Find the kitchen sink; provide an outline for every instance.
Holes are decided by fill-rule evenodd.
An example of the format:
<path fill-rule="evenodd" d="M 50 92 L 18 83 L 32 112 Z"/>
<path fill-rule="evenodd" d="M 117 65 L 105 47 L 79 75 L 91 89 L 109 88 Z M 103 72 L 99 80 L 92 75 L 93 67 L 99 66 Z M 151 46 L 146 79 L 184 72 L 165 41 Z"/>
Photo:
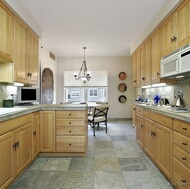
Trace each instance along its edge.
<path fill-rule="evenodd" d="M 28 108 L 17 107 L 9 108 L 2 108 L 4 107 L 0 108 L 0 116 L 11 113 L 14 113 L 25 110 L 26 109 Z"/>

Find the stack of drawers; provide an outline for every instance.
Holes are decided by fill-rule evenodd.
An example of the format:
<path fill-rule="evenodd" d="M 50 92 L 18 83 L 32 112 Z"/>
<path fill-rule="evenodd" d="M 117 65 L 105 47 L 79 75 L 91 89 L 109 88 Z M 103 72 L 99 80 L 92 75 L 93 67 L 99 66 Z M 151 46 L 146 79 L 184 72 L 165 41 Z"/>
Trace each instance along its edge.
<path fill-rule="evenodd" d="M 86 111 L 56 111 L 56 151 L 59 152 L 86 152 L 87 142 L 87 138 L 88 132 L 87 128 Z"/>
<path fill-rule="evenodd" d="M 190 189 L 190 123 L 174 119 L 174 139 L 173 158 L 173 183 L 176 187 L 177 188 L 186 188 Z"/>

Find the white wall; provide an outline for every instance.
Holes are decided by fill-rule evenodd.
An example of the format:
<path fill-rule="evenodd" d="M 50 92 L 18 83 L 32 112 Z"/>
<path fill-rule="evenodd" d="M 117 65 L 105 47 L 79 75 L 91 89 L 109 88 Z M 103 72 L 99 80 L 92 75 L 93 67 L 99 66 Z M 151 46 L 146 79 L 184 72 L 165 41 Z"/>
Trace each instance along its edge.
<path fill-rule="evenodd" d="M 108 69 L 109 71 L 108 82 L 108 96 L 109 100 L 110 108 L 108 116 L 110 118 L 131 118 L 132 116 L 132 107 L 135 97 L 135 90 L 132 86 L 132 67 L 131 58 L 117 58 L 113 57 L 115 58 L 86 58 L 88 70 L 93 69 Z M 63 76 L 64 70 L 76 69 L 76 68 L 80 69 L 83 59 L 84 58 L 63 58 L 59 57 L 58 59 L 57 57 L 57 67 L 58 65 L 57 74 L 57 103 L 63 102 L 64 98 L 63 94 L 64 80 L 63 82 L 64 77 Z M 127 88 L 126 92 L 122 93 L 118 91 L 118 85 L 122 82 L 123 82 L 127 84 Z M 118 76 L 121 71 L 122 73 L 122 71 L 126 72 L 127 76 L 128 76 L 126 80 L 119 80 Z M 118 99 L 120 95 L 125 95 L 127 98 L 127 102 L 122 104 L 118 101 Z"/>

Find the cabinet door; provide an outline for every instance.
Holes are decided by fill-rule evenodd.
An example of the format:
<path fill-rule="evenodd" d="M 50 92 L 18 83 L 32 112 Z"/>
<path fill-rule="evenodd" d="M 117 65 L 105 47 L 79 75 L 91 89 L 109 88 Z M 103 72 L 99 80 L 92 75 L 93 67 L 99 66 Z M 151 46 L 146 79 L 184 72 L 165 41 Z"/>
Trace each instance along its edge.
<path fill-rule="evenodd" d="M 38 39 L 31 33 L 33 32 L 28 31 L 27 46 L 28 47 L 27 50 L 28 67 L 27 71 L 28 79 L 30 84 L 38 84 L 38 78 L 39 68 L 38 61 L 39 63 L 38 52 Z"/>
<path fill-rule="evenodd" d="M 34 159 L 39 153 L 39 145 L 40 129 L 40 113 L 38 112 L 36 113 L 33 114 L 33 115 L 32 136 L 32 159 Z"/>
<path fill-rule="evenodd" d="M 43 152 L 55 152 L 55 111 L 41 111 L 40 114 L 40 151 Z"/>
<path fill-rule="evenodd" d="M 146 69 L 145 54 L 145 45 L 141 45 L 143 46 L 140 48 L 140 84 L 141 86 L 145 85 L 146 81 Z"/>
<path fill-rule="evenodd" d="M 10 133 L 2 135 L 0 137 L 0 188 L 8 188 L 8 184 L 9 186 L 11 182 L 12 182 L 14 178 L 13 171 L 12 166 L 13 168 L 13 159 L 14 161 L 13 155 L 12 138 L 12 132 L 8 132 Z"/>
<path fill-rule="evenodd" d="M 32 155 L 31 151 L 32 147 L 32 141 L 31 137 L 32 127 L 32 123 L 29 123 L 19 128 L 14 131 L 15 137 L 15 141 L 12 143 L 16 144 L 16 146 L 15 169 L 16 175 L 17 175 L 23 171 L 26 167 L 32 160 Z"/>
<path fill-rule="evenodd" d="M 155 160 L 155 156 L 156 142 L 156 129 L 153 121 L 150 120 L 145 118 L 144 122 L 145 128 L 145 150 L 146 152 L 152 160 Z"/>
<path fill-rule="evenodd" d="M 166 176 L 170 179 L 172 179 L 172 165 L 173 147 L 173 132 L 172 130 L 167 128 L 162 125 L 154 123 L 156 124 L 156 159 L 156 163 L 158 166 Z"/>
<path fill-rule="evenodd" d="M 176 13 L 177 15 L 178 37 L 178 47 L 180 47 L 189 43 L 190 41 L 190 1 L 186 1 L 177 11 Z"/>
<path fill-rule="evenodd" d="M 28 81 L 27 70 L 27 54 L 26 56 L 27 51 L 26 47 L 27 31 L 27 27 L 17 18 L 15 18 L 14 21 L 14 80 L 18 82 L 25 83 L 29 82 Z"/>
<path fill-rule="evenodd" d="M 140 145 L 143 146 L 144 146 L 145 137 L 145 133 L 144 118 L 141 116 L 137 115 L 137 139 Z"/>
<path fill-rule="evenodd" d="M 151 38 L 151 44 L 152 54 L 151 58 L 152 68 L 152 83 L 156 83 L 160 82 L 160 57 L 161 59 L 160 52 L 161 45 L 160 38 L 160 30 L 157 30 Z"/>
<path fill-rule="evenodd" d="M 13 16 L 11 12 L 1 3 L 0 4 L 0 27 L 1 25 L 0 34 L 0 62 L 12 62 L 12 55 L 13 37 Z"/>
<path fill-rule="evenodd" d="M 145 81 L 145 85 L 151 84 L 151 47 L 150 38 L 145 44 L 145 64 L 146 68 L 145 71 L 145 79 L 146 77 Z"/>
<path fill-rule="evenodd" d="M 133 76 L 133 87 L 137 87 L 137 64 L 136 60 L 137 56 L 136 54 L 138 53 L 134 52 L 132 56 L 132 62 Z"/>
<path fill-rule="evenodd" d="M 176 24 L 176 19 L 175 15 L 173 15 L 166 21 L 167 22 L 163 24 L 161 28 L 162 34 L 162 56 L 164 56 L 168 54 L 174 50 L 176 49 L 177 45 L 177 39 L 178 41 L 177 37 Z"/>

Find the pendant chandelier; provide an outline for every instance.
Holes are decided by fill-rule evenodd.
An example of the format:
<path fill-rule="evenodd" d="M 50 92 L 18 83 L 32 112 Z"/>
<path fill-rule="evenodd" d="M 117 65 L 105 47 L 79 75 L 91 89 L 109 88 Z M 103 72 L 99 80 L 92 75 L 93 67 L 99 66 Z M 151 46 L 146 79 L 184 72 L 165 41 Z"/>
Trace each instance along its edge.
<path fill-rule="evenodd" d="M 81 67 L 79 71 L 79 74 L 75 73 L 74 74 L 75 79 L 77 80 L 81 79 L 85 84 L 87 80 L 88 81 L 89 81 L 91 77 L 90 71 L 89 73 L 87 70 L 87 68 L 85 58 L 85 51 L 87 48 L 88 47 L 83 47 L 84 51 L 84 60 Z"/>

